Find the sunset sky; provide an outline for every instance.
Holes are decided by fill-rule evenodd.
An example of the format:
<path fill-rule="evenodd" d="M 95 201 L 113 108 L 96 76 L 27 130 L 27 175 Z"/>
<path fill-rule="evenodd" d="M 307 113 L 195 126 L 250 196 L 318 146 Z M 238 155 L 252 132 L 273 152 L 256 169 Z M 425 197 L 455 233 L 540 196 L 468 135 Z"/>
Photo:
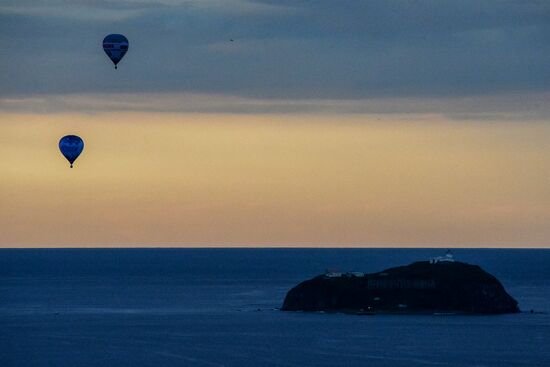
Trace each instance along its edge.
<path fill-rule="evenodd" d="M 550 3 L 543 1 L 247 1 L 243 0 L 163 1 L 0 1 L 0 46 L 0 83 L 0 247 L 191 246 L 550 247 Z M 130 50 L 116 71 L 100 47 L 102 38 L 109 33 L 124 33 L 130 41 Z M 57 148 L 60 137 L 76 133 L 85 141 L 85 149 L 72 170 Z"/>

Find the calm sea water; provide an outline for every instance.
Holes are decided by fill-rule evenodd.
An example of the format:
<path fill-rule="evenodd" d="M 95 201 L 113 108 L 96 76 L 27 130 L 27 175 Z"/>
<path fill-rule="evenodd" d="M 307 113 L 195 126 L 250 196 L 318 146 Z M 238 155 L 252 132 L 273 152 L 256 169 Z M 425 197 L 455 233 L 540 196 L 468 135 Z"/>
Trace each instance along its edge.
<path fill-rule="evenodd" d="M 289 313 L 278 311 L 287 290 L 299 282 L 324 272 L 326 268 L 372 272 L 442 254 L 442 250 L 426 249 L 74 249 L 34 250 L 0 250 L 0 367 L 48 366 L 396 366 L 550 366 L 550 250 L 454 250 L 456 260 L 477 264 L 498 278 L 524 311 L 533 309 L 536 313 L 490 316 L 402 316 L 390 315 L 362 316 L 314 313 Z"/>

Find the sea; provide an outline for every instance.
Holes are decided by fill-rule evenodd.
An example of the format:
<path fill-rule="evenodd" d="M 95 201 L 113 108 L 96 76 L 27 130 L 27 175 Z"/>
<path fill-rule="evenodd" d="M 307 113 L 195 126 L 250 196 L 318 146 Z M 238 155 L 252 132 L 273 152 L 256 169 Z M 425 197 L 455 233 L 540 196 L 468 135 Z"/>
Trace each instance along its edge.
<path fill-rule="evenodd" d="M 470 366 L 550 366 L 550 249 L 453 249 L 455 260 L 478 265 L 498 278 L 517 301 L 523 313 L 484 316 L 444 315 L 357 315 L 322 313 L 285 312 L 279 310 L 287 291 L 300 282 L 323 273 L 327 270 L 374 272 L 445 254 L 443 249 L 214 249 L 0 249 L 0 367 L 172 366 L 347 366 Z"/>

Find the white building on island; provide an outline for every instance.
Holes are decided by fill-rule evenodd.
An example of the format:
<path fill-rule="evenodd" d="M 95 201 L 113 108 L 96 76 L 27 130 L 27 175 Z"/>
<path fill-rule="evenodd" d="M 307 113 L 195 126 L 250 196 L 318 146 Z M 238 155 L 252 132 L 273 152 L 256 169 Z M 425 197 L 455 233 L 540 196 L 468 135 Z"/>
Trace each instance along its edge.
<path fill-rule="evenodd" d="M 325 277 L 332 278 L 336 278 L 341 277 L 343 276 L 342 272 L 339 271 L 335 269 L 327 269 L 325 273 Z"/>
<path fill-rule="evenodd" d="M 443 256 L 433 257 L 429 259 L 430 264 L 434 264 L 444 262 L 454 262 L 453 254 L 452 254 L 451 250 L 448 250 L 445 256 Z"/>

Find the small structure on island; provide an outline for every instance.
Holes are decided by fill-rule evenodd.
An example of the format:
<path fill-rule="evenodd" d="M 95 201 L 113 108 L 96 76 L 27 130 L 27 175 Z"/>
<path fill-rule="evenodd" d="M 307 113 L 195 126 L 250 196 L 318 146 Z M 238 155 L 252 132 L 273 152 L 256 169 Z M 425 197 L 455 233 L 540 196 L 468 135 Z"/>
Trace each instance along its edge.
<path fill-rule="evenodd" d="M 430 258 L 429 262 L 431 263 L 429 264 L 434 264 L 444 262 L 453 262 L 455 261 L 452 253 L 451 250 L 448 250 L 445 256 L 439 256 Z"/>
<path fill-rule="evenodd" d="M 344 273 L 336 269 L 326 269 L 325 274 L 324 276 L 328 278 L 352 277 L 364 277 L 365 273 L 364 272 L 352 271 Z"/>
<path fill-rule="evenodd" d="M 330 278 L 338 278 L 343 276 L 342 272 L 340 272 L 336 269 L 326 269 L 325 273 L 325 277 Z"/>

